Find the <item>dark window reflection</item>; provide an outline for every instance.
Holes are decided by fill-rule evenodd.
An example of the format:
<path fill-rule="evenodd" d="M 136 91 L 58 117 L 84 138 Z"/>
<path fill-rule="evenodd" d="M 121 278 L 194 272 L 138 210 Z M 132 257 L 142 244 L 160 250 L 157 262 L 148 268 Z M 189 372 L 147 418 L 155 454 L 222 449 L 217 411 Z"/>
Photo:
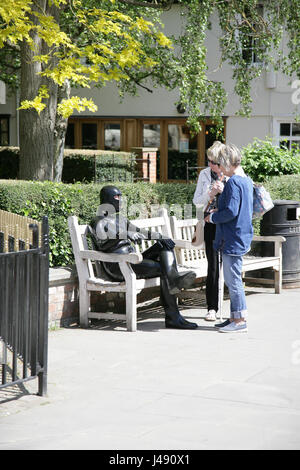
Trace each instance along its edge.
<path fill-rule="evenodd" d="M 97 124 L 95 123 L 83 123 L 82 126 L 82 148 L 85 149 L 97 149 Z"/>

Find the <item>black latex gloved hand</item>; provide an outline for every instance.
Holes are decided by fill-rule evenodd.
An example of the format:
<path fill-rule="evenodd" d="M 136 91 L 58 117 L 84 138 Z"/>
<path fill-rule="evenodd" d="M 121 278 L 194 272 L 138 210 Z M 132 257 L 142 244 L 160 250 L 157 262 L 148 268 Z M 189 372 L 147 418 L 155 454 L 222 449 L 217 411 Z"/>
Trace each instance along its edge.
<path fill-rule="evenodd" d="M 170 250 L 170 251 L 174 249 L 175 245 L 174 241 L 171 239 L 165 239 L 163 238 L 159 240 L 159 243 L 163 245 L 162 246 L 168 250 Z"/>
<path fill-rule="evenodd" d="M 134 243 L 141 243 L 141 241 L 147 239 L 147 238 L 143 233 L 137 232 L 128 232 L 128 238 Z"/>

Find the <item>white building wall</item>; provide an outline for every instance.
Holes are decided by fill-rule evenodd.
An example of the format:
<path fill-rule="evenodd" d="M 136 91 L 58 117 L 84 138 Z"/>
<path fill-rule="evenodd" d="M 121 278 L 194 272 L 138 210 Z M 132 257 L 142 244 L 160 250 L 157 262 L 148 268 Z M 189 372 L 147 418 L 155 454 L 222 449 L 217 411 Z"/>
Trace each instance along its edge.
<path fill-rule="evenodd" d="M 239 147 L 245 146 L 252 142 L 255 137 L 262 140 L 271 135 L 271 127 L 272 123 L 269 116 L 257 116 L 250 118 L 246 118 L 235 116 L 231 116 L 227 118 L 226 129 L 226 139 L 227 143 L 233 143 Z"/>
<path fill-rule="evenodd" d="M 295 107 L 292 101 L 292 97 L 296 90 L 291 87 L 290 80 L 282 74 L 276 73 L 271 75 L 265 70 L 260 78 L 253 82 L 251 95 L 252 99 L 252 115 L 250 119 L 236 116 L 239 106 L 239 100 L 234 91 L 234 83 L 232 79 L 232 68 L 227 62 L 220 67 L 220 51 L 218 45 L 218 38 L 220 34 L 217 18 L 212 21 L 212 30 L 208 31 L 206 43 L 207 50 L 208 75 L 210 79 L 223 81 L 228 95 L 228 103 L 223 114 L 228 117 L 227 124 L 227 139 L 241 146 L 246 145 L 255 137 L 263 139 L 273 132 L 274 119 L 286 118 L 294 119 Z M 98 106 L 98 110 L 95 114 L 88 111 L 80 114 L 75 111 L 74 116 L 92 116 L 96 117 L 109 116 L 122 117 L 126 116 L 149 117 L 184 117 L 184 114 L 179 114 L 174 103 L 179 99 L 179 90 L 168 91 L 162 88 L 154 88 L 149 84 L 154 92 L 150 93 L 140 87 L 138 97 L 125 96 L 121 103 L 117 87 L 113 84 L 109 84 L 101 89 L 94 88 L 90 89 L 75 89 L 73 93 L 93 99 Z M 18 117 L 16 98 L 6 92 L 6 104 L 0 104 L 0 114 L 10 114 L 10 145 L 18 145 L 17 131 Z M 184 18 L 179 13 L 179 7 L 176 6 L 163 14 L 164 30 L 166 34 L 179 34 L 183 27 Z"/>

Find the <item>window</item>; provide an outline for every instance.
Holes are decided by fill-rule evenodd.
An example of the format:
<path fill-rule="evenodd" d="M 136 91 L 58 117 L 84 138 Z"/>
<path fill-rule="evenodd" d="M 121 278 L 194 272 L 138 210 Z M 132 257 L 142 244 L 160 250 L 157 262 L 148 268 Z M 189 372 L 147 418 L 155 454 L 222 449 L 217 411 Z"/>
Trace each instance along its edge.
<path fill-rule="evenodd" d="M 148 147 L 157 148 L 156 171 L 156 175 L 158 182 L 160 178 L 160 156 L 161 134 L 161 124 L 159 123 L 144 123 L 143 126 L 143 144 L 142 142 L 143 147 Z"/>
<path fill-rule="evenodd" d="M 279 146 L 283 148 L 284 147 L 288 148 L 289 150 L 293 147 L 298 147 L 300 150 L 300 123 L 290 122 L 281 122 L 279 126 Z"/>
<path fill-rule="evenodd" d="M 82 123 L 82 148 L 85 149 L 97 149 L 97 123 Z"/>
<path fill-rule="evenodd" d="M 67 129 L 67 131 L 65 141 L 65 148 L 68 149 L 74 149 L 75 147 L 75 124 L 73 123 L 69 123 Z"/>
<path fill-rule="evenodd" d="M 207 149 L 211 147 L 216 140 L 218 140 L 222 142 L 224 142 L 224 138 L 223 131 L 221 134 L 217 132 L 217 129 L 215 125 L 206 125 L 205 128 L 205 166 L 208 166 L 207 151 Z"/>
<path fill-rule="evenodd" d="M 240 41 L 241 47 L 242 57 L 247 64 L 262 64 L 262 60 L 260 56 L 263 52 L 262 46 L 260 46 L 255 31 L 259 32 L 262 28 L 261 22 L 260 18 L 263 18 L 263 14 L 264 12 L 262 3 L 256 6 L 257 19 L 251 21 L 253 26 L 249 26 L 249 23 L 240 15 L 238 15 L 238 19 L 239 29 L 237 33 L 238 40 Z M 247 12 L 245 12 L 247 17 Z"/>
<path fill-rule="evenodd" d="M 198 150 L 197 136 L 192 136 L 188 127 L 183 124 L 168 124 L 168 179 L 175 180 L 186 180 L 186 162 L 189 161 L 189 165 L 193 167 L 197 166 Z"/>
<path fill-rule="evenodd" d="M 121 128 L 119 123 L 110 123 L 104 125 L 104 149 L 107 150 L 116 151 L 120 151 L 121 133 Z"/>
<path fill-rule="evenodd" d="M 5 146 L 9 145 L 9 117 L 7 116 L 0 115 L 0 144 L 1 146 Z"/>

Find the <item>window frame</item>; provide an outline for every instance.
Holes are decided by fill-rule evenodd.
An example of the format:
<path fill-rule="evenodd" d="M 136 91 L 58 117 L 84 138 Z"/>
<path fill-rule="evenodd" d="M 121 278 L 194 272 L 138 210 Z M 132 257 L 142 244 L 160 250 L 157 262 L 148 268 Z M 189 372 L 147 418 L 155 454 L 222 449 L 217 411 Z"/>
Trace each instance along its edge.
<path fill-rule="evenodd" d="M 262 61 L 256 60 L 254 51 L 253 50 L 253 43 L 256 39 L 252 36 L 248 36 L 251 42 L 251 46 L 248 48 L 243 48 L 242 43 L 241 45 L 242 39 L 241 31 L 237 30 L 235 32 L 235 37 L 238 42 L 239 42 L 240 46 L 240 51 L 244 60 L 245 60 L 249 67 L 250 65 L 259 67 L 264 65 L 264 61 Z M 251 60 L 247 61 L 244 57 L 244 51 L 249 51 L 251 54 Z M 266 16 L 265 15 L 265 11 L 263 3 L 259 3 L 256 7 L 262 9 L 262 17 Z M 240 14 L 236 14 L 236 18 L 237 22 L 242 21 L 242 18 Z"/>
<path fill-rule="evenodd" d="M 276 146 L 280 147 L 280 142 L 284 140 L 288 141 L 289 143 L 289 151 L 291 148 L 291 142 L 296 141 L 300 143 L 300 135 L 298 136 L 292 136 L 292 124 L 299 124 L 291 117 L 282 117 L 278 118 L 274 118 L 273 123 L 273 139 Z M 280 130 L 280 128 L 281 124 L 290 124 L 290 134 L 289 136 L 285 136 L 281 135 Z M 300 146 L 299 149 L 300 151 Z"/>

